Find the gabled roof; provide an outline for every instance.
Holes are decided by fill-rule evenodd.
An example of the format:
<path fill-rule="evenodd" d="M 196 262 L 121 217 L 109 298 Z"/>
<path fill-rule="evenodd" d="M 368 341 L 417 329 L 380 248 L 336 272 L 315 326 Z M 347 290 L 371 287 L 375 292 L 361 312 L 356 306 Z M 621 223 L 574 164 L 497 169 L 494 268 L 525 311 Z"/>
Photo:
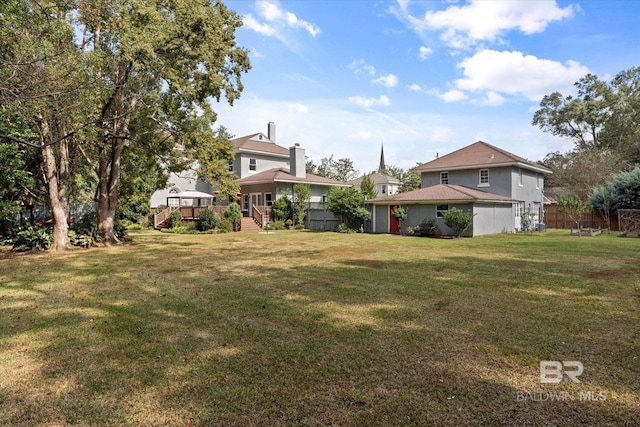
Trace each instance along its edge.
<path fill-rule="evenodd" d="M 280 157 L 289 157 L 289 149 L 278 145 L 262 133 L 257 133 L 255 134 L 249 135 L 233 139 L 232 141 L 234 145 L 234 151 L 236 154 L 242 152 L 257 154 L 263 154 Z"/>
<path fill-rule="evenodd" d="M 372 180 L 374 184 L 387 184 L 400 185 L 401 181 L 395 177 L 384 174 L 377 172 L 373 172 L 369 175 Z M 352 180 L 347 182 L 353 185 L 359 187 L 364 177 L 364 176 Z"/>
<path fill-rule="evenodd" d="M 308 173 L 306 173 L 306 177 L 302 178 L 291 175 L 289 169 L 283 168 L 274 168 L 248 176 L 241 179 L 236 180 L 236 183 L 240 185 L 248 185 L 281 182 L 302 183 L 320 185 L 331 186 L 350 187 L 350 184 Z"/>
<path fill-rule="evenodd" d="M 419 173 L 427 172 L 484 168 L 504 166 L 516 166 L 544 173 L 552 173 L 550 170 L 538 164 L 481 141 L 475 143 L 414 168 L 413 170 Z"/>
<path fill-rule="evenodd" d="M 418 203 L 431 204 L 449 202 L 458 202 L 462 201 L 473 202 L 481 201 L 496 202 L 506 202 L 510 203 L 513 201 L 511 198 L 459 185 L 441 184 L 436 185 L 394 195 L 372 199 L 366 202 L 376 204 L 407 203 Z"/>

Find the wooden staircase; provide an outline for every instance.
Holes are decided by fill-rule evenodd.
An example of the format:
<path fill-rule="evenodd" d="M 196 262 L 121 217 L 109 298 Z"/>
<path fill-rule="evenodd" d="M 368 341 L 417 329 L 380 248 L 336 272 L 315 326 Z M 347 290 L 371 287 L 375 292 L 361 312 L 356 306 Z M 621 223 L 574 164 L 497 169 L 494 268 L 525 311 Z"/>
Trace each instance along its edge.
<path fill-rule="evenodd" d="M 257 224 L 253 218 L 249 217 L 244 217 L 242 218 L 241 227 L 241 231 L 253 231 L 262 230 L 262 228 Z"/>

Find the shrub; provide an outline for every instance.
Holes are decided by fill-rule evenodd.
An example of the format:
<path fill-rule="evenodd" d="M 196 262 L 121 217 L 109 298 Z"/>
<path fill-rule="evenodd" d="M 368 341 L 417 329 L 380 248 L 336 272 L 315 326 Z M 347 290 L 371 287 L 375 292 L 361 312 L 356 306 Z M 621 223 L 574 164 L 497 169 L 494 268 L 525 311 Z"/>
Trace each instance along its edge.
<path fill-rule="evenodd" d="M 22 252 L 33 249 L 44 250 L 49 249 L 51 242 L 51 229 L 43 227 L 28 226 L 23 228 L 19 228 L 17 232 L 8 240 L 13 246 L 13 251 Z"/>
<path fill-rule="evenodd" d="M 294 228 L 297 230 L 304 230 L 305 228 L 306 227 L 302 224 L 297 224 Z"/>
<path fill-rule="evenodd" d="M 232 232 L 234 228 L 234 224 L 231 219 L 224 217 L 226 218 L 223 218 L 219 221 L 217 230 L 222 233 L 225 233 Z"/>
<path fill-rule="evenodd" d="M 402 206 L 397 206 L 392 210 L 392 214 L 397 221 L 401 222 L 405 220 L 407 216 L 407 214 L 408 208 L 400 207 Z"/>
<path fill-rule="evenodd" d="M 282 230 L 286 229 L 284 222 L 285 221 L 280 220 L 276 220 L 276 221 L 271 222 L 269 227 L 273 230 Z"/>
<path fill-rule="evenodd" d="M 182 221 L 182 216 L 180 210 L 181 209 L 176 209 L 171 212 L 171 215 L 169 221 L 169 227 L 172 228 L 178 227 L 180 222 Z"/>
<path fill-rule="evenodd" d="M 232 225 L 232 229 L 234 229 L 241 223 L 242 219 L 242 212 L 240 206 L 236 203 L 231 203 L 225 211 L 223 216 L 231 221 Z"/>
<path fill-rule="evenodd" d="M 217 228 L 219 220 L 220 220 L 218 216 L 212 210 L 208 209 L 201 212 L 198 217 L 198 221 L 196 223 L 195 228 L 199 231 L 204 231 L 211 230 Z"/>
<path fill-rule="evenodd" d="M 349 234 L 354 233 L 356 232 L 346 224 L 344 223 L 340 223 L 342 224 L 339 224 L 336 230 L 337 232 Z"/>
<path fill-rule="evenodd" d="M 444 215 L 444 221 L 447 226 L 453 230 L 456 237 L 460 237 L 468 228 L 472 223 L 473 219 L 473 215 L 472 215 L 452 206 Z"/>

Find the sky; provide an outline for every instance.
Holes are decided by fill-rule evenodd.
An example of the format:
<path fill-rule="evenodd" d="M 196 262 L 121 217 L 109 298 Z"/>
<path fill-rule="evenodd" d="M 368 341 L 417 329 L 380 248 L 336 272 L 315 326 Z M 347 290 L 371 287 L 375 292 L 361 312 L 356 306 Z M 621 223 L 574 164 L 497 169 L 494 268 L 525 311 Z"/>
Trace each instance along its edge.
<path fill-rule="evenodd" d="M 287 148 L 298 142 L 306 151 L 307 158 L 318 164 L 323 157 L 350 158 L 359 172 L 367 173 L 377 169 L 383 144 L 386 164 L 407 169 L 481 140 L 536 162 L 552 151 L 567 152 L 573 148 L 572 142 L 543 132 L 530 122 L 543 97 L 556 91 L 566 95 L 574 94 L 574 83 L 589 72 L 608 82 L 619 72 L 640 65 L 640 2 L 633 0 L 550 1 L 542 0 L 423 1 L 327 0 L 286 1 L 264 0 L 226 0 L 225 5 L 242 17 L 244 25 L 235 32 L 238 45 L 248 50 L 253 69 L 241 77 L 245 89 L 233 105 L 213 103 L 220 124 L 236 137 L 267 131 L 267 122 L 276 123 L 276 143 Z"/>

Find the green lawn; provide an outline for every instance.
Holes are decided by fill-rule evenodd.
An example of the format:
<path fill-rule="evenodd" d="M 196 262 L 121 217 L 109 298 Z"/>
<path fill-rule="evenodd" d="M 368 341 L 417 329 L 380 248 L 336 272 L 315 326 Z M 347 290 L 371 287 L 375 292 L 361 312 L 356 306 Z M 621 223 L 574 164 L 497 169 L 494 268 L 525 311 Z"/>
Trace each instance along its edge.
<path fill-rule="evenodd" d="M 282 231 L 267 234 L 246 232 L 217 235 L 172 235 L 149 231 L 134 233 L 134 243 L 124 247 L 73 251 L 66 254 L 31 254 L 0 259 L 0 426 L 70 425 L 237 426 L 557 425 L 640 426 L 640 240 L 607 235 L 577 238 L 562 230 L 532 235 L 504 235 L 448 240 L 394 236 Z M 540 364 L 542 360 L 579 361 L 585 366 L 580 383 L 540 384 Z"/>

